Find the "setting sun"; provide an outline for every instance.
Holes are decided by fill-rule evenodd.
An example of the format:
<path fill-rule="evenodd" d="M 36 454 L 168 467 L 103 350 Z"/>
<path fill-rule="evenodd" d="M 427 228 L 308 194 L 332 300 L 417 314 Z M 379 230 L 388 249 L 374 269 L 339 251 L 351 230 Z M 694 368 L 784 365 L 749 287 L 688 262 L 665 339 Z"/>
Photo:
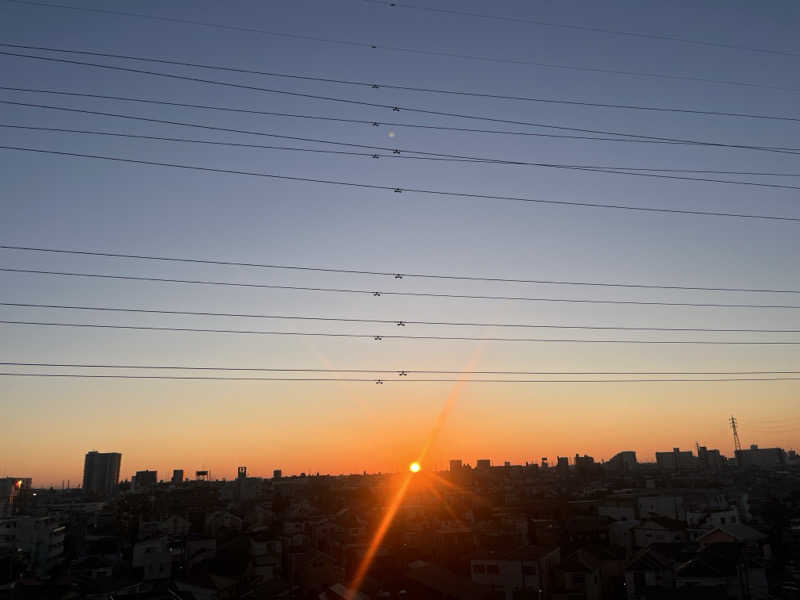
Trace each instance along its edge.
<path fill-rule="evenodd" d="M 414 462 L 410 464 L 409 469 L 411 472 L 416 473 L 420 471 L 421 467 L 419 463 L 418 462 Z"/>

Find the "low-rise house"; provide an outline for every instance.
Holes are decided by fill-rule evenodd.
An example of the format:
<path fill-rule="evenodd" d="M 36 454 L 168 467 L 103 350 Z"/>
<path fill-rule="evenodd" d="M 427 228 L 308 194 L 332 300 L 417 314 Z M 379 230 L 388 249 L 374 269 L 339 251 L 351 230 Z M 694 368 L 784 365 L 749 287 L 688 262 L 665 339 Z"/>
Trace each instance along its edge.
<path fill-rule="evenodd" d="M 579 557 L 590 564 L 599 567 L 603 598 L 620 598 L 625 582 L 625 572 L 627 553 L 622 548 L 600 545 L 591 545 L 581 548 L 576 552 Z"/>
<path fill-rule="evenodd" d="M 555 589 L 552 595 L 552 600 L 601 600 L 603 596 L 600 565 L 596 561 L 576 553 L 566 559 L 556 569 L 557 573 Z"/>
<path fill-rule="evenodd" d="M 176 515 L 172 515 L 158 522 L 158 531 L 163 535 L 171 537 L 185 537 L 189 532 L 191 528 L 191 524 L 188 520 Z"/>
<path fill-rule="evenodd" d="M 690 511 L 686 513 L 686 520 L 689 528 L 701 531 L 706 530 L 710 530 L 715 528 L 732 524 L 737 524 L 742 522 L 738 509 L 734 504 L 725 508 L 718 508 L 705 511 Z"/>
<path fill-rule="evenodd" d="M 649 546 L 640 550 L 634 555 L 625 568 L 625 587 L 628 600 L 638 600 L 653 596 L 654 591 L 675 589 L 675 578 L 674 573 L 676 562 L 675 555 L 679 548 L 666 546 L 658 544 Z"/>
<path fill-rule="evenodd" d="M 344 580 L 346 576 L 344 567 L 336 562 L 331 556 L 317 550 L 309 550 L 298 563 L 296 568 L 297 572 L 297 580 L 305 589 L 312 590 L 328 587 Z"/>
<path fill-rule="evenodd" d="M 132 555 L 132 568 L 139 573 L 144 580 L 168 579 L 171 575 L 172 559 L 166 539 L 161 538 L 138 542 L 133 546 Z"/>
<path fill-rule="evenodd" d="M 758 545 L 767 539 L 767 536 L 759 531 L 747 525 L 740 523 L 732 523 L 734 524 L 721 525 L 706 532 L 697 538 L 697 542 L 704 546 L 708 546 L 719 543 L 740 543 L 746 545 Z"/>
<path fill-rule="evenodd" d="M 682 496 L 665 496 L 643 496 L 638 498 L 638 518 L 644 519 L 650 516 L 659 516 L 677 520 L 686 520 L 686 515 Z"/>
<path fill-rule="evenodd" d="M 511 600 L 518 593 L 525 590 L 532 590 L 547 594 L 552 586 L 552 576 L 554 567 L 560 563 L 560 548 L 554 547 L 529 546 L 520 549 L 480 553 L 470 560 L 471 579 L 475 583 L 489 586 L 493 589 L 502 590 L 507 600 Z"/>
<path fill-rule="evenodd" d="M 713 544 L 702 549 L 688 561 L 677 567 L 675 574 L 676 589 L 680 591 L 699 590 L 710 593 L 724 594 L 728 598 L 740 600 L 748 599 L 755 600 L 765 599 L 769 597 L 765 572 L 762 567 L 749 564 L 741 545 L 730 543 Z"/>
<path fill-rule="evenodd" d="M 216 511 L 206 516 L 204 525 L 206 534 L 215 538 L 219 537 L 222 533 L 227 532 L 234 533 L 242 530 L 243 522 L 241 518 L 227 511 Z"/>
<path fill-rule="evenodd" d="M 634 529 L 641 523 L 637 520 L 632 521 L 618 521 L 614 522 L 609 525 L 609 545 L 616 548 L 620 548 L 624 550 L 627 557 L 631 557 L 636 549 L 634 537 Z"/>
<path fill-rule="evenodd" d="M 612 521 L 609 517 L 581 516 L 576 516 L 567 520 L 565 528 L 565 532 L 567 540 L 570 544 L 578 545 L 595 544 L 607 544 L 609 541 L 609 528 Z"/>
<path fill-rule="evenodd" d="M 652 517 L 644 519 L 632 529 L 634 540 L 634 545 L 638 548 L 646 547 L 654 543 L 684 543 L 688 542 L 688 533 L 686 524 L 684 522 L 664 517 Z"/>
<path fill-rule="evenodd" d="M 422 561 L 415 561 L 410 564 L 405 576 L 412 585 L 417 588 L 418 593 L 410 593 L 409 598 L 420 598 L 444 600 L 488 600 L 495 597 L 490 588 L 450 572 L 436 565 Z"/>

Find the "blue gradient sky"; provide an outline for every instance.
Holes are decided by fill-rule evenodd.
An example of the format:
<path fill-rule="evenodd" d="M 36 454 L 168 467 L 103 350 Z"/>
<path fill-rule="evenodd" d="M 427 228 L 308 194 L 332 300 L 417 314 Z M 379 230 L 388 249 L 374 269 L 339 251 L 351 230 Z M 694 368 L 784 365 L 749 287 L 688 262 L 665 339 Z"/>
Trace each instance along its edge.
<path fill-rule="evenodd" d="M 1 151 L 0 158 L 1 243 L 305 265 L 536 278 L 800 289 L 797 224 L 559 207 L 382 192 Z M 6 435 L 0 442 L 0 473 L 33 476 L 40 485 L 80 478 L 83 453 L 90 449 L 123 451 L 123 476 L 142 468 L 210 468 L 221 476 L 233 476 L 236 463 L 262 474 L 271 470 L 341 472 L 401 468 L 423 441 L 450 389 L 446 384 L 384 384 L 141 382 L 2 378 L 0 390 Z M 798 92 L 589 73 L 416 55 L 6 3 L 0 3 L 0 41 L 158 57 L 309 75 L 521 95 L 797 116 Z M 600 458 L 631 447 L 646 459 L 657 449 L 706 443 L 731 454 L 727 415 L 739 415 L 745 443 L 797 445 L 797 382 L 766 383 L 466 385 L 432 454 L 441 466 L 450 457 L 522 461 L 586 451 Z M 293 367 L 461 369 L 476 355 L 484 370 L 797 370 L 800 346 L 664 346 L 381 341 L 63 329 L 1 325 L 0 360 Z M 799 58 L 420 12 L 343 0 L 114 3 L 113 8 L 309 35 L 460 53 L 741 81 L 800 88 Z M 795 191 L 514 167 L 314 155 L 0 129 L 2 144 L 350 181 L 551 199 L 800 216 Z M 0 275 L 1 301 L 382 318 L 646 326 L 800 328 L 800 312 L 434 300 L 85 280 L 4 273 Z M 800 172 L 798 157 L 745 151 L 451 133 L 263 117 L 1 91 L 0 99 L 61 105 L 359 143 L 540 161 L 637 166 Z M 363 100 L 581 127 L 749 144 L 797 146 L 798 125 L 779 122 L 612 110 L 362 89 L 163 66 L 156 70 Z M 431 2 L 430 5 L 800 52 L 796 38 L 800 9 L 795 3 L 695 2 L 499 2 Z M 566 287 L 399 280 L 163 264 L 0 251 L 3 266 L 328 286 L 546 296 L 799 304 L 794 295 L 649 292 Z M 486 124 L 386 111 L 0 56 L 0 84 L 333 116 L 482 127 Z M 2 308 L 3 319 L 239 328 L 394 333 L 392 327 L 82 313 Z M 270 144 L 270 139 L 1 105 L 2 122 Z M 578 337 L 581 333 L 419 327 L 404 333 Z M 799 335 L 683 334 L 675 339 L 798 339 Z"/>

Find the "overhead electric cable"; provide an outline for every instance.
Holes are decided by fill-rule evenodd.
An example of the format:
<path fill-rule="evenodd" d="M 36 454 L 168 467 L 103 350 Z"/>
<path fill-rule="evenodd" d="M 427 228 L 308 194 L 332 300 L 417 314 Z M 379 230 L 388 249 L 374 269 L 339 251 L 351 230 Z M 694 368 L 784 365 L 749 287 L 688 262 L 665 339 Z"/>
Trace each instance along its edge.
<path fill-rule="evenodd" d="M 171 278 L 113 274 L 107 274 L 0 267 L 0 272 L 21 273 L 38 275 L 80 277 L 132 281 L 140 281 L 197 285 L 224 286 L 263 289 L 277 289 L 299 291 L 342 293 L 365 295 L 374 297 L 391 296 L 481 300 L 522 301 L 571 303 L 604 304 L 714 308 L 783 309 L 800 309 L 800 305 L 784 305 L 712 303 L 669 302 L 665 301 L 583 299 L 464 294 L 433 292 L 399 291 L 317 287 L 275 284 L 204 280 L 194 280 Z"/>
<path fill-rule="evenodd" d="M 674 378 L 664 379 L 627 379 L 567 380 L 476 379 L 456 378 L 446 379 L 442 378 L 430 379 L 407 378 L 386 380 L 382 379 L 354 378 L 299 378 L 277 377 L 248 377 L 178 376 L 152 375 L 119 375 L 80 373 L 48 373 L 0 372 L 0 376 L 19 377 L 108 379 L 135 380 L 185 380 L 208 381 L 271 381 L 294 382 L 335 382 L 340 383 L 353 382 L 382 384 L 386 382 L 423 383 L 565 383 L 640 383 L 657 382 L 661 383 L 670 382 L 715 382 L 776 381 L 794 381 L 800 378 L 788 377 L 731 378 L 681 379 Z"/>
<path fill-rule="evenodd" d="M 800 88 L 789 87 L 769 84 L 684 75 L 615 69 L 534 61 L 526 59 L 479 55 L 429 49 L 395 46 L 352 40 L 348 40 L 272 31 L 248 27 L 130 12 L 21 0 L 4 0 L 10 3 L 48 8 L 54 8 L 151 20 L 199 26 L 223 30 L 260 34 L 268 36 L 361 48 L 375 50 L 485 62 L 497 64 L 510 64 L 560 70 L 649 78 L 765 89 L 793 92 L 800 91 Z"/>
<path fill-rule="evenodd" d="M 79 50 L 0 42 L 0 47 L 109 58 L 203 69 L 286 79 L 352 86 L 373 89 L 384 89 L 431 94 L 550 104 L 612 109 L 687 114 L 702 116 L 709 116 L 792 122 L 800 122 L 800 117 L 683 108 L 629 104 L 619 104 L 552 98 L 536 97 L 414 86 L 389 83 L 342 79 L 258 70 L 238 67 L 213 65 L 169 59 L 144 57 L 106 52 Z"/>
<path fill-rule="evenodd" d="M 800 329 L 729 328 L 687 327 L 654 327 L 546 324 L 447 321 L 360 318 L 354 317 L 328 317 L 297 315 L 283 315 L 252 313 L 242 313 L 153 309 L 122 307 L 72 305 L 35 303 L 6 302 L 0 301 L 0 307 L 48 309 L 150 314 L 268 319 L 277 320 L 314 321 L 395 325 L 404 327 L 410 325 L 472 327 L 551 329 L 614 331 L 690 332 L 734 333 L 800 333 Z"/>
<path fill-rule="evenodd" d="M 521 164 L 508 161 L 487 159 L 475 159 L 440 156 L 415 156 L 408 154 L 405 150 L 391 153 L 359 152 L 314 148 L 266 145 L 204 139 L 146 135 L 123 132 L 91 130 L 82 130 L 66 128 L 46 127 L 0 123 L 0 128 L 37 131 L 56 133 L 64 133 L 105 136 L 154 141 L 212 145 L 239 148 L 302 152 L 372 158 L 393 158 L 413 160 L 440 161 L 449 162 L 510 165 Z M 616 174 L 614 170 L 604 170 L 591 168 L 586 170 Z M 329 141 L 319 141 L 323 143 L 336 144 L 349 147 L 351 144 Z"/>
<path fill-rule="evenodd" d="M 210 145 L 239 148 L 258 149 L 355 157 L 374 159 L 386 158 L 411 160 L 526 167 L 574 170 L 583 172 L 656 178 L 681 181 L 749 186 L 776 189 L 789 189 L 800 190 L 800 186 L 749 181 L 693 177 L 652 172 L 648 169 L 607 166 L 521 161 L 487 157 L 418 151 L 413 149 L 395 149 L 388 153 L 389 148 L 309 138 L 304 139 L 314 142 L 371 149 L 371 152 L 359 152 L 312 148 L 266 145 L 203 139 L 145 135 L 126 132 L 87 130 L 0 123 L 0 128 L 40 131 L 54 133 L 104 136 L 153 141 Z M 282 138 L 291 137 L 264 133 L 259 135 Z"/>
<path fill-rule="evenodd" d="M 796 52 L 776 49 L 764 48 L 687 38 L 673 35 L 646 33 L 633 31 L 618 30 L 591 26 L 551 22 L 526 18 L 487 14 L 454 9 L 418 5 L 390 0 L 360 0 L 367 3 L 413 10 L 470 17 L 475 18 L 505 22 L 513 22 L 546 27 L 598 33 L 688 44 L 745 51 L 750 52 L 795 57 L 800 57 L 800 52 Z"/>
<path fill-rule="evenodd" d="M 414 278 L 474 281 L 508 283 L 543 284 L 608 287 L 726 292 L 781 293 L 800 294 L 800 289 L 772 288 L 721 287 L 707 287 L 684 285 L 637 283 L 627 282 L 594 282 L 546 279 L 513 278 L 479 275 L 465 275 L 409 272 L 405 271 L 386 271 L 293 265 L 261 263 L 215 259 L 210 259 L 131 254 L 104 251 L 51 248 L 4 244 L 0 244 L 0 249 L 30 252 L 118 258 L 137 260 L 250 267 L 256 268 L 307 271 L 389 277 L 395 279 Z"/>
<path fill-rule="evenodd" d="M 644 212 L 753 219 L 792 222 L 800 222 L 800 217 L 796 217 L 743 213 L 635 206 L 575 201 L 538 199 L 523 197 L 423 189 L 419 188 L 384 186 L 372 184 L 315 178 L 281 175 L 259 172 L 217 168 L 108 156 L 59 151 L 37 148 L 4 145 L 0 145 L 0 149 L 75 158 L 84 158 L 140 165 L 173 168 L 211 173 L 257 177 L 288 181 L 314 183 L 393 192 L 476 199 L 484 199 L 578 207 L 585 207 Z"/>
<path fill-rule="evenodd" d="M 334 338 L 365 339 L 377 341 L 387 340 L 452 341 L 511 342 L 544 343 L 630 344 L 687 345 L 800 346 L 800 341 L 702 340 L 664 340 L 608 339 L 538 338 L 455 336 L 376 334 L 324 332 L 249 330 L 206 328 L 174 327 L 134 325 L 50 322 L 15 320 L 0 320 L 0 324 L 13 325 L 105 329 L 146 331 L 233 334 L 280 336 L 300 336 Z"/>
<path fill-rule="evenodd" d="M 564 139 L 587 141 L 652 144 L 683 145 L 704 145 L 702 141 L 691 142 L 621 137 L 584 136 L 550 133 L 471 128 L 428 124 L 360 119 L 268 111 L 253 109 L 177 102 L 154 99 L 129 97 L 36 88 L 26 88 L 7 86 L 0 86 L 0 90 L 58 95 L 98 99 L 102 99 L 189 108 L 259 115 L 368 125 L 374 127 L 381 126 L 455 132 Z M 800 148 L 787 148 L 758 146 L 753 149 L 767 149 L 800 152 Z M 757 175 L 770 175 L 774 173 L 745 172 L 729 171 L 725 174 Z M 676 171 L 704 173 L 709 171 L 689 169 L 675 169 Z"/>
<path fill-rule="evenodd" d="M 662 141 L 674 141 L 692 145 L 757 150 L 771 152 L 797 154 L 796 149 L 789 153 L 780 148 L 717 143 L 678 138 L 672 138 L 599 130 L 561 126 L 517 120 L 513 120 L 451 112 L 363 101 L 284 90 L 273 89 L 250 85 L 201 78 L 126 67 L 45 56 L 40 56 L 0 51 L 0 55 L 12 56 L 37 60 L 77 65 L 188 81 L 199 83 L 284 95 L 384 109 L 396 112 L 403 111 L 431 115 L 536 127 L 559 130 L 608 135 L 612 135 Z"/>
<path fill-rule="evenodd" d="M 595 375 L 751 375 L 800 374 L 800 371 L 765 371 L 761 370 L 747 371 L 740 370 L 732 371 L 513 371 L 491 370 L 426 370 L 404 369 L 345 369 L 323 368 L 265 368 L 170 365 L 142 365 L 120 364 L 76 363 L 27 362 L 7 362 L 0 362 L 0 366 L 19 366 L 75 368 L 126 369 L 219 371 L 278 372 L 326 373 L 385 374 L 392 374 L 405 377 L 410 374 L 493 375 L 578 375 L 582 376 Z"/>

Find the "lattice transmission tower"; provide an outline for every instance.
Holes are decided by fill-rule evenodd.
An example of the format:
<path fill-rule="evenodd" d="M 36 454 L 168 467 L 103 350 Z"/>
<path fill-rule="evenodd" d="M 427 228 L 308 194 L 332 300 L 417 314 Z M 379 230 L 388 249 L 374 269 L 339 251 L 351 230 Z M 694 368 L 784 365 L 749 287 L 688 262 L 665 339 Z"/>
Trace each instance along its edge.
<path fill-rule="evenodd" d="M 742 450 L 742 448 L 738 433 L 737 426 L 737 421 L 735 417 L 731 416 L 729 420 L 730 426 L 732 430 L 735 450 L 738 451 Z"/>

